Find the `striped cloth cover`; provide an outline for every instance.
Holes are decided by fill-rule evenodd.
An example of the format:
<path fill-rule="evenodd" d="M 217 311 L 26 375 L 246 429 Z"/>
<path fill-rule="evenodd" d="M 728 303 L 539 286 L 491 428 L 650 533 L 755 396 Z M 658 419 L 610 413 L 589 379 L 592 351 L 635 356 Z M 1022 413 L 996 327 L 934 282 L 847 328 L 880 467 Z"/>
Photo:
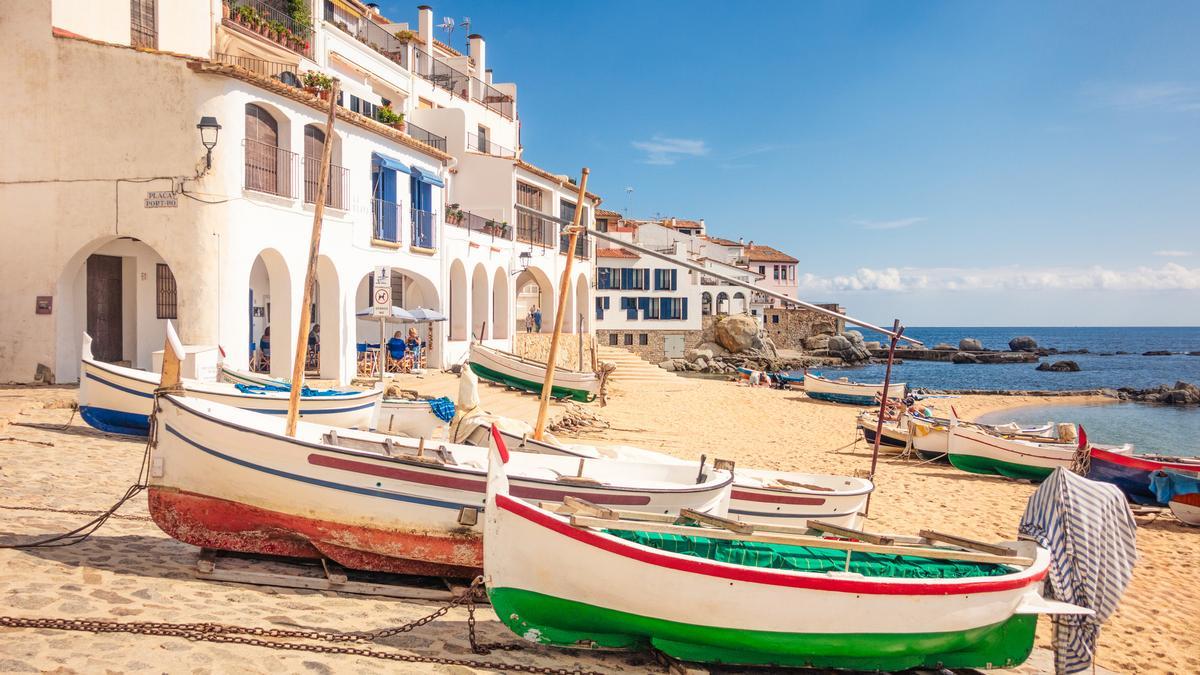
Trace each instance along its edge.
<path fill-rule="evenodd" d="M 1114 612 L 1131 577 L 1136 558 L 1136 524 L 1122 492 L 1114 485 L 1089 480 L 1059 467 L 1047 478 L 1030 498 L 1018 529 L 1022 536 L 1036 541 L 1053 555 L 1049 578 L 1053 598 L 1094 610 L 1094 616 L 1061 615 L 1055 616 L 1056 673 L 1063 674 L 1083 672 L 1090 669 L 1100 626 Z"/>

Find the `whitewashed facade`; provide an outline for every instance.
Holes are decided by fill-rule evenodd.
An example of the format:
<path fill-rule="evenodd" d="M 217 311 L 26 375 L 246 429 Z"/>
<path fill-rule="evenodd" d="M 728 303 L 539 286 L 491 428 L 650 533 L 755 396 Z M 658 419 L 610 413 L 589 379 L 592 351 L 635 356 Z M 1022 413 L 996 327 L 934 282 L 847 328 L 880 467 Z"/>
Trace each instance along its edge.
<path fill-rule="evenodd" d="M 313 31 L 304 41 L 254 31 L 218 0 L 132 0 L 120 0 L 31 0 L 8 7 L 0 31 L 7 53 L 20 59 L 7 90 L 13 104 L 4 113 L 10 143 L 0 158 L 0 225 L 10 243 L 4 254 L 4 290 L 0 295 L 0 381 L 31 381 L 42 364 L 62 383 L 77 380 L 81 334 L 91 332 L 100 358 L 150 369 L 152 352 L 162 347 L 165 321 L 173 318 L 187 344 L 221 346 L 234 367 L 251 366 L 269 324 L 270 373 L 288 375 L 295 350 L 327 102 L 295 85 L 306 71 L 338 76 L 344 90 L 332 140 L 333 161 L 311 313 L 320 330 L 320 359 L 312 374 L 344 382 L 355 375 L 359 343 L 379 343 L 379 325 L 354 316 L 370 304 L 370 273 L 377 265 L 393 268 L 393 304 L 440 310 L 451 320 L 421 329 L 431 367 L 462 361 L 472 335 L 498 347 L 510 348 L 516 322 L 516 293 L 523 283 L 538 289 L 549 329 L 566 257 L 560 245 L 560 226 L 577 196 L 572 183 L 520 160 L 515 85 L 491 84 L 481 37 L 473 37 L 471 55 L 459 55 L 432 39 L 432 9 L 421 9 L 413 37 L 402 43 L 379 45 L 379 37 L 407 30 L 406 24 L 391 24 L 351 0 L 310 3 Z M 567 285 L 569 313 L 590 305 L 591 245 L 583 242 Z M 221 124 L 209 169 L 197 124 L 208 116 Z M 385 100 L 410 123 L 394 128 L 370 119 Z M 525 182 L 545 191 L 540 209 L 521 208 L 518 187 Z M 338 25 L 356 10 L 362 26 Z M 263 17 L 284 5 L 274 1 L 260 6 Z M 592 194 L 585 205 L 588 218 L 599 200 Z"/>

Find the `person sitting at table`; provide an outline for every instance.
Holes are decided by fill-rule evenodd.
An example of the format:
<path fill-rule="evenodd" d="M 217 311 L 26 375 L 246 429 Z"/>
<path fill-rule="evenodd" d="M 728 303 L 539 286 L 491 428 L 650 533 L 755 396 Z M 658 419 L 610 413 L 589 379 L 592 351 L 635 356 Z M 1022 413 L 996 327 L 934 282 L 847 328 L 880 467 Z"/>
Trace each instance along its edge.
<path fill-rule="evenodd" d="M 421 344 L 418 335 L 418 330 L 414 327 L 410 327 L 407 336 L 406 345 L 414 360 L 414 366 L 419 366 L 417 360 L 420 354 Z"/>
<path fill-rule="evenodd" d="M 270 327 L 269 325 L 264 328 L 264 331 L 259 341 L 259 364 L 260 370 L 264 368 L 268 367 L 270 354 Z"/>
<path fill-rule="evenodd" d="M 394 360 L 399 360 L 404 357 L 407 346 L 403 337 L 401 331 L 397 330 L 391 338 L 387 341 L 387 346 L 390 358 Z"/>

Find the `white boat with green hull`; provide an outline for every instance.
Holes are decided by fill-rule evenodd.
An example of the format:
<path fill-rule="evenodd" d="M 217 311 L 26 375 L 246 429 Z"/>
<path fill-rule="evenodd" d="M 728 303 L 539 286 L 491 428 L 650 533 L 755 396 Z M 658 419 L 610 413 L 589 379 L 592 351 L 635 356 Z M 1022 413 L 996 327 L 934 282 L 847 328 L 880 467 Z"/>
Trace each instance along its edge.
<path fill-rule="evenodd" d="M 541 393 L 546 373 L 546 364 L 479 344 L 474 342 L 470 348 L 469 365 L 472 371 L 483 379 L 507 386 L 536 393 Z M 578 371 L 557 367 L 554 372 L 554 383 L 551 396 L 555 398 L 570 398 L 582 402 L 592 401 L 599 392 L 600 382 L 595 373 Z"/>

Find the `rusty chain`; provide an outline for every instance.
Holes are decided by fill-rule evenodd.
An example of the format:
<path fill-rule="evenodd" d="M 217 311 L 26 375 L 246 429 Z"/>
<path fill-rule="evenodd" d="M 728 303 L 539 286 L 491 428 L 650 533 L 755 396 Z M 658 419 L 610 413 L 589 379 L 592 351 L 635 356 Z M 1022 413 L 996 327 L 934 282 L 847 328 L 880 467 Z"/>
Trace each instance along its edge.
<path fill-rule="evenodd" d="M 301 639 L 323 642 L 359 644 L 408 632 L 432 622 L 465 603 L 468 611 L 468 636 L 473 653 L 485 655 L 493 651 L 515 651 L 524 648 L 521 644 L 479 643 L 476 636 L 474 611 L 475 603 L 484 578 L 477 577 L 469 588 L 432 613 L 397 627 L 365 632 L 318 631 L 247 627 L 210 623 L 122 622 L 100 619 L 27 618 L 0 616 L 0 627 L 45 629 L 107 633 L 125 633 L 182 638 L 190 640 L 229 644 L 239 644 L 276 649 L 328 654 L 349 655 L 405 662 L 463 666 L 471 668 L 555 675 L 604 675 L 596 671 L 500 663 L 468 659 L 457 659 L 379 651 L 362 647 L 286 642 L 276 638 Z"/>
<path fill-rule="evenodd" d="M 0 504 L 0 509 L 20 511 L 31 511 L 61 513 L 77 515 L 87 515 L 94 516 L 103 515 L 106 511 L 94 510 L 72 509 L 63 509 L 47 507 L 23 506 Z M 148 516 L 130 515 L 123 515 L 112 513 L 108 517 L 117 519 L 141 521 L 152 521 L 152 518 Z"/>

